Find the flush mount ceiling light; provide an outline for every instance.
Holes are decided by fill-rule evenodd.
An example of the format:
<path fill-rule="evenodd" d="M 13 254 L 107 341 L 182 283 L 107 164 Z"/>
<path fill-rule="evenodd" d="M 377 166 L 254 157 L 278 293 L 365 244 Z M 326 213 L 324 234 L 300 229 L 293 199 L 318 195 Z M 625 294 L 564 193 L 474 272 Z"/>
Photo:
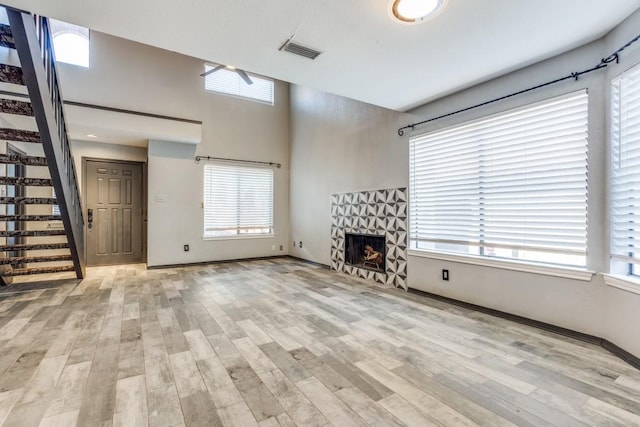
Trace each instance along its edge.
<path fill-rule="evenodd" d="M 441 12 L 445 4 L 446 0 L 390 0 L 389 5 L 389 11 L 392 17 L 396 20 L 403 23 L 412 24 L 421 23 L 431 19 Z"/>

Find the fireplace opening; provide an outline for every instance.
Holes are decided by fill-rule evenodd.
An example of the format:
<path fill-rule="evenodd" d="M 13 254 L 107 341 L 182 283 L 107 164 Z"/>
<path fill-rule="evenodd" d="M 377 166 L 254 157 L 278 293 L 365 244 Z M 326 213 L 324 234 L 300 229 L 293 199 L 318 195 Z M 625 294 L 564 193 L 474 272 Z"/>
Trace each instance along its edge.
<path fill-rule="evenodd" d="M 357 267 L 379 272 L 386 272 L 385 265 L 386 251 L 385 236 L 362 234 L 345 233 L 345 263 Z"/>

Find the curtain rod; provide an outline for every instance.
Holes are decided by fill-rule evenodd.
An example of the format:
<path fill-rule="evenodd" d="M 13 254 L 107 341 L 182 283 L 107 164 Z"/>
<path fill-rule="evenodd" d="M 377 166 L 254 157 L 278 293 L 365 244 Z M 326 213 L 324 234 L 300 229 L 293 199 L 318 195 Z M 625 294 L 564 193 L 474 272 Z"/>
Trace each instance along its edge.
<path fill-rule="evenodd" d="M 605 68 L 613 61 L 619 64 L 619 54 L 640 39 L 640 35 L 638 35 L 607 57 L 601 59 L 600 63 L 593 67 L 582 71 L 572 73 L 566 76 L 519 91 L 459 110 L 436 117 L 415 123 L 399 128 L 397 132 L 399 136 L 403 136 L 405 128 L 413 130 L 418 126 L 447 117 L 471 110 L 477 108 L 512 97 L 545 87 L 559 82 L 573 78 L 577 81 L 580 76 L 595 71 Z"/>
<path fill-rule="evenodd" d="M 258 164 L 266 165 L 270 166 L 274 166 L 278 168 L 282 168 L 280 163 L 266 162 L 262 161 L 244 160 L 228 158 L 215 157 L 207 156 L 196 156 L 194 161 L 198 162 L 202 160 L 210 161 L 211 160 L 226 161 L 243 163 Z"/>

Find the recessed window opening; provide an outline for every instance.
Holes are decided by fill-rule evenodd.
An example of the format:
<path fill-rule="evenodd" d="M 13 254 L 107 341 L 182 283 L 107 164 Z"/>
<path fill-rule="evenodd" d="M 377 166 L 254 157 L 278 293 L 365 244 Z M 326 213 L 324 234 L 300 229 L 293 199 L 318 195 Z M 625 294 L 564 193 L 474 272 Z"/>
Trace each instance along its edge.
<path fill-rule="evenodd" d="M 611 82 L 611 199 L 610 203 L 611 233 L 611 272 L 616 274 L 640 276 L 640 65 L 632 68 Z"/>
<path fill-rule="evenodd" d="M 587 94 L 585 90 L 573 93 L 410 139 L 410 247 L 415 250 L 458 253 L 476 256 L 580 267 L 585 267 L 587 247 L 587 139 L 588 121 Z"/>
<path fill-rule="evenodd" d="M 204 167 L 204 237 L 248 237 L 258 235 L 268 235 L 273 234 L 273 170 L 270 168 L 218 163 L 213 163 Z"/>
<path fill-rule="evenodd" d="M 89 29 L 65 22 L 50 19 L 50 28 L 52 36 L 56 61 L 88 68 L 90 60 L 90 44 Z"/>
<path fill-rule="evenodd" d="M 274 81 L 251 73 L 247 73 L 253 84 L 247 84 L 236 70 L 232 68 L 223 68 L 205 76 L 205 89 L 211 91 L 269 104 L 274 106 Z M 217 67 L 217 64 L 210 65 L 205 63 L 205 72 L 209 71 Z"/>

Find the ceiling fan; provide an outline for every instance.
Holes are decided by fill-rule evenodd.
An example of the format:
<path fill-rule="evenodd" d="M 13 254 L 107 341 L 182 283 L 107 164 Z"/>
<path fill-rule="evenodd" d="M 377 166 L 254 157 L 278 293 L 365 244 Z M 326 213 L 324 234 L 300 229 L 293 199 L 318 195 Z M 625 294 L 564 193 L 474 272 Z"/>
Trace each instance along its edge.
<path fill-rule="evenodd" d="M 244 70 L 243 70 L 230 66 L 223 65 L 221 64 L 205 72 L 200 75 L 201 77 L 205 77 L 208 75 L 218 71 L 225 68 L 234 71 L 249 85 L 253 84 L 253 81 L 251 79 Z"/>

